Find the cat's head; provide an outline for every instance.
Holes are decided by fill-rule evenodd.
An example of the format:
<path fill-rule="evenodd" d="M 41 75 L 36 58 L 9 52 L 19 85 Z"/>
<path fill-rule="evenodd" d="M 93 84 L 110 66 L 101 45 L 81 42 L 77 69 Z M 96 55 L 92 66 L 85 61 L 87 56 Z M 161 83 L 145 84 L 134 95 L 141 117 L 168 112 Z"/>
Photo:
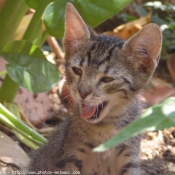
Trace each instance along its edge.
<path fill-rule="evenodd" d="M 72 98 L 79 106 L 81 118 L 90 123 L 95 123 L 106 119 L 106 117 L 112 117 L 121 113 L 130 102 L 132 102 L 135 97 L 138 93 L 150 80 L 159 60 L 161 50 L 162 36 L 159 27 L 153 23 L 146 26 L 127 41 L 122 40 L 117 38 L 103 35 L 96 35 L 85 23 L 77 11 L 71 3 L 68 3 L 66 7 L 65 29 L 64 42 L 66 65 L 66 76 L 69 90 Z"/>

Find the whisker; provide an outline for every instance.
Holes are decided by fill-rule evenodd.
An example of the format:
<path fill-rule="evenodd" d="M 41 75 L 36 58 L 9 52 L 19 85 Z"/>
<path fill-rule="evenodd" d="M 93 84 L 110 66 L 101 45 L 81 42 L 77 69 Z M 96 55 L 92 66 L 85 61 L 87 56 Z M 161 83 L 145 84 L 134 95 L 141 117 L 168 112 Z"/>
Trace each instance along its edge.
<path fill-rule="evenodd" d="M 133 101 L 133 102 L 136 106 L 138 109 L 139 107 L 137 103 L 137 101 L 130 97 L 128 97 L 129 99 Z"/>
<path fill-rule="evenodd" d="M 104 107 L 102 102 L 100 98 L 99 100 L 102 106 L 102 110 L 103 108 Z"/>
<path fill-rule="evenodd" d="M 95 119 L 94 122 L 95 124 L 97 120 L 98 108 L 98 103 L 96 104 L 97 108 L 97 111 L 95 115 Z"/>
<path fill-rule="evenodd" d="M 69 106 L 70 102 L 74 99 L 71 98 L 68 103 Z"/>
<path fill-rule="evenodd" d="M 65 97 L 62 99 L 65 99 L 70 96 L 70 94 Z"/>

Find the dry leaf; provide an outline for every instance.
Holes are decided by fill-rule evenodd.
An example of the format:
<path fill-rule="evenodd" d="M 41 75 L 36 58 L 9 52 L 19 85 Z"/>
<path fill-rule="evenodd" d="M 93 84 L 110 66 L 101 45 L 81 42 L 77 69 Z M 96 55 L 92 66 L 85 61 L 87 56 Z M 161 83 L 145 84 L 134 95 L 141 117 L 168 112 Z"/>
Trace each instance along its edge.
<path fill-rule="evenodd" d="M 104 34 L 115 36 L 123 39 L 127 39 L 129 38 L 137 32 L 144 26 L 149 23 L 150 23 L 151 14 L 150 12 L 147 16 L 139 18 L 139 19 L 129 22 L 125 24 L 123 24 L 117 27 L 112 31 L 105 32 Z"/>
<path fill-rule="evenodd" d="M 140 95 L 140 100 L 141 100 L 145 103 L 151 105 L 152 105 L 156 104 L 169 97 L 174 96 L 175 96 L 175 88 L 170 84 L 163 80 L 159 78 L 156 78 L 154 77 L 151 82 L 150 85 L 152 86 L 142 91 Z M 155 98 L 152 98 L 153 97 Z"/>
<path fill-rule="evenodd" d="M 175 174 L 175 164 L 171 162 L 169 163 L 168 164 L 168 168 L 170 172 L 174 172 Z"/>

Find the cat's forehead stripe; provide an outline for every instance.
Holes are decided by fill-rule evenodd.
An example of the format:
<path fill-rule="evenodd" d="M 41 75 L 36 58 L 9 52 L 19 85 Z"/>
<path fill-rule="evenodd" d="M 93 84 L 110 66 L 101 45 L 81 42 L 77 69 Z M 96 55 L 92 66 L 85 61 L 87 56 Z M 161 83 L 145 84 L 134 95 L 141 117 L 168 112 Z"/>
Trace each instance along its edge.
<path fill-rule="evenodd" d="M 85 59 L 86 58 L 82 57 L 81 56 L 79 65 L 82 66 L 85 60 Z"/>
<path fill-rule="evenodd" d="M 88 65 L 91 61 L 91 53 L 95 48 L 97 44 L 95 41 L 90 48 L 87 54 L 88 58 Z"/>
<path fill-rule="evenodd" d="M 90 63 L 94 64 L 94 62 L 98 66 L 102 64 L 107 61 L 110 61 L 111 59 L 112 52 L 117 48 L 121 48 L 123 46 L 124 42 L 123 40 L 111 38 L 107 36 L 100 36 L 95 39 L 93 44 L 91 46 L 87 54 L 88 60 L 88 66 Z"/>
<path fill-rule="evenodd" d="M 87 54 L 88 60 L 88 65 L 92 63 L 98 63 L 99 59 L 105 55 L 107 53 L 108 49 L 107 50 L 108 45 L 105 43 L 101 41 L 102 42 L 98 41 L 94 41 L 94 42 L 91 46 Z"/>
<path fill-rule="evenodd" d="M 98 66 L 105 63 L 106 62 L 110 61 L 112 54 L 112 53 L 116 48 L 118 45 L 119 44 L 115 44 L 110 47 L 110 48 L 107 56 L 98 62 Z"/>
<path fill-rule="evenodd" d="M 95 37 L 91 42 L 90 46 L 87 45 L 86 49 L 85 47 L 85 50 L 88 49 L 85 55 L 84 54 L 79 57 L 79 65 L 82 66 L 86 66 L 84 67 L 91 65 L 91 64 L 95 64 L 97 67 L 97 68 L 106 62 L 108 62 L 110 61 L 112 56 L 111 56 L 113 52 L 116 48 L 121 49 L 124 43 L 124 41 L 116 38 L 112 38 L 109 36 L 102 35 Z"/>

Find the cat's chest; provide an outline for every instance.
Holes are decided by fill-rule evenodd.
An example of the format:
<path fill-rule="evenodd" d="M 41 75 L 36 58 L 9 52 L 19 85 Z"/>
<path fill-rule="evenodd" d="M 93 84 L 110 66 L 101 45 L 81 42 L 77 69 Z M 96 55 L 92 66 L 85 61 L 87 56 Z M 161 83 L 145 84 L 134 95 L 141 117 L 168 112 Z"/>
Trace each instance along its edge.
<path fill-rule="evenodd" d="M 95 152 L 94 153 L 91 149 L 89 152 L 87 148 L 87 154 L 84 154 L 78 155 L 78 158 L 82 160 L 82 166 L 81 173 L 84 174 L 97 174 L 97 173 L 101 175 L 116 175 L 117 170 L 116 167 L 118 163 L 117 155 L 118 151 L 115 149 L 111 149 L 107 151 L 99 153 Z"/>
<path fill-rule="evenodd" d="M 118 131 L 116 126 L 114 124 L 108 125 L 96 126 L 92 127 L 85 131 L 87 132 L 86 134 L 86 138 L 94 142 L 95 143 L 100 144 L 105 142 L 111 138 L 112 137 L 116 135 L 119 131 Z"/>

